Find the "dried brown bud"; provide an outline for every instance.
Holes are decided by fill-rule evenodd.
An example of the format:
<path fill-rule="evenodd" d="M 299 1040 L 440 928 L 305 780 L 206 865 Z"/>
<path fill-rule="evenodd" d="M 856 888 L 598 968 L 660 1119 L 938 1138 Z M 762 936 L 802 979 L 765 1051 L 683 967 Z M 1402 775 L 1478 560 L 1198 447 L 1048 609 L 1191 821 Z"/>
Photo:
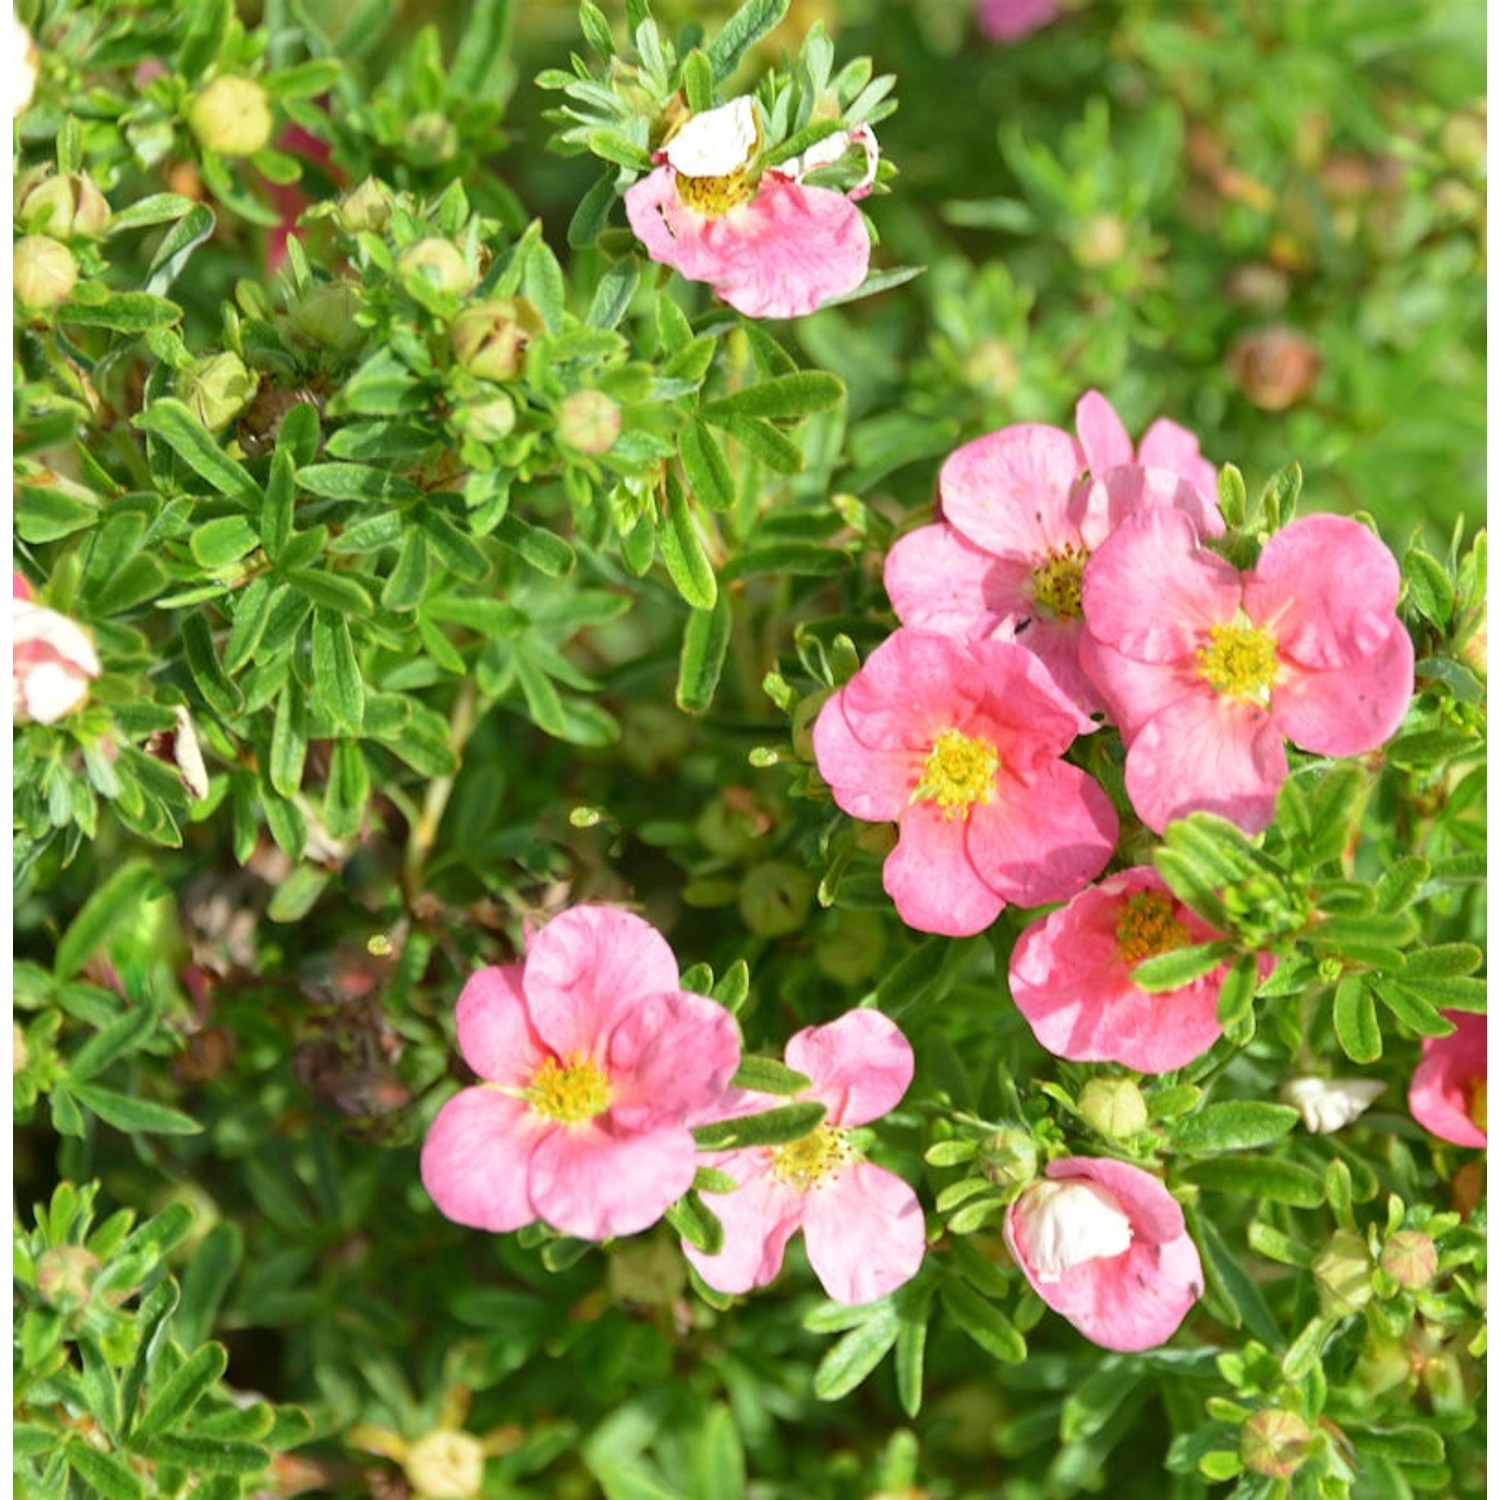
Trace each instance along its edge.
<path fill-rule="evenodd" d="M 1322 358 L 1318 347 L 1306 336 L 1290 328 L 1278 326 L 1254 331 L 1239 338 L 1230 349 L 1226 362 L 1229 373 L 1249 400 L 1261 409 L 1272 412 L 1285 410 L 1307 395 L 1316 383 L 1321 372 Z"/>

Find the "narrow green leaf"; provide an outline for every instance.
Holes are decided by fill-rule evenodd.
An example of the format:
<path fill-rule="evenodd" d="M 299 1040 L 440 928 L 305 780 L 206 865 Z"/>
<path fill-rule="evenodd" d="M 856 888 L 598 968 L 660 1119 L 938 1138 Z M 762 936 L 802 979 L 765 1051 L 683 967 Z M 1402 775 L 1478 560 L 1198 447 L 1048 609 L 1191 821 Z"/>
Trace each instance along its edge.
<path fill-rule="evenodd" d="M 188 665 L 195 682 L 205 701 L 216 712 L 228 720 L 237 717 L 244 705 L 242 694 L 225 672 L 216 652 L 207 621 L 202 614 L 194 612 L 181 617 L 180 633 Z"/>
<path fill-rule="evenodd" d="M 799 446 L 768 421 L 734 414 L 714 420 L 714 424 L 738 441 L 744 450 L 776 472 L 786 474 L 799 474 L 806 464 Z M 711 420 L 706 410 L 703 414 L 706 420 Z"/>
<path fill-rule="evenodd" d="M 1455 600 L 1454 582 L 1442 564 L 1421 549 L 1413 546 L 1405 557 L 1403 569 L 1410 597 L 1422 614 L 1440 627 L 1446 628 L 1451 618 Z"/>
<path fill-rule="evenodd" d="M 122 928 L 133 921 L 140 906 L 162 891 L 160 878 L 150 863 L 133 860 L 117 870 L 90 896 L 59 941 L 53 971 L 60 980 L 70 978 L 80 972 L 85 962 Z"/>
<path fill-rule="evenodd" d="M 89 1039 L 68 1063 L 68 1075 L 74 1084 L 86 1082 L 107 1068 L 118 1058 L 136 1049 L 137 1045 L 155 1029 L 156 1014 L 147 1006 L 134 1006 Z"/>
<path fill-rule="evenodd" d="M 704 1204 L 695 1191 L 691 1190 L 668 1209 L 665 1216 L 669 1225 L 690 1244 L 705 1254 L 717 1254 L 723 1248 L 724 1236 L 722 1225 L 716 1214 Z"/>
<path fill-rule="evenodd" d="M 350 733 L 356 735 L 362 732 L 365 707 L 365 689 L 348 624 L 341 614 L 320 607 L 314 614 L 312 637 L 312 666 L 318 704 L 329 711 L 337 723 Z"/>
<path fill-rule="evenodd" d="M 196 1134 L 203 1129 L 200 1123 L 180 1111 L 147 1100 L 125 1095 L 91 1084 L 82 1084 L 71 1089 L 75 1098 L 102 1120 L 127 1133 Z"/>
<path fill-rule="evenodd" d="M 210 1343 L 196 1349 L 154 1396 L 136 1427 L 133 1440 L 134 1444 L 176 1427 L 227 1370 L 227 1352 L 222 1344 Z"/>
<path fill-rule="evenodd" d="M 517 553 L 532 566 L 549 576 L 558 577 L 565 576 L 573 570 L 576 560 L 573 549 L 564 538 L 531 525 L 513 514 L 507 512 L 498 523 L 494 533 L 498 540 Z"/>
<path fill-rule="evenodd" d="M 953 1280 L 945 1280 L 941 1287 L 941 1297 L 945 1307 L 960 1329 L 972 1340 L 996 1358 L 1006 1363 L 1020 1363 L 1027 1357 L 1025 1340 L 1010 1319 L 966 1284 Z"/>
<path fill-rule="evenodd" d="M 1162 953 L 1142 961 L 1131 972 L 1131 981 L 1151 994 L 1177 989 L 1221 966 L 1236 953 L 1236 944 L 1228 940 L 1218 940 Z"/>
<path fill-rule="evenodd" d="M 1383 1042 L 1373 996 L 1369 985 L 1362 976 L 1347 975 L 1338 982 L 1333 996 L 1333 1015 L 1335 1031 L 1341 1047 L 1351 1060 L 1360 1063 L 1370 1063 L 1379 1059 L 1383 1050 Z"/>
<path fill-rule="evenodd" d="M 207 481 L 220 493 L 238 502 L 249 512 L 258 513 L 263 505 L 261 491 L 247 470 L 223 451 L 219 443 L 186 406 L 174 398 L 157 398 L 134 419 L 134 425 L 162 440 L 196 473 Z"/>
<path fill-rule="evenodd" d="M 222 1220 L 210 1229 L 197 1244 L 184 1272 L 181 1305 L 174 1321 L 174 1332 L 183 1347 L 190 1349 L 207 1342 L 213 1329 L 216 1312 L 243 1258 L 243 1235 L 233 1220 Z"/>
<path fill-rule="evenodd" d="M 269 777 L 271 784 L 280 795 L 289 798 L 300 792 L 308 743 L 305 708 L 301 689 L 294 679 L 289 678 L 277 701 L 273 722 L 269 763 Z"/>
<path fill-rule="evenodd" d="M 391 469 L 343 462 L 308 465 L 297 470 L 297 486 L 312 494 L 331 499 L 365 501 L 414 498 L 421 493 L 420 487 Z"/>
<path fill-rule="evenodd" d="M 717 584 L 698 532 L 696 517 L 681 487 L 670 475 L 666 481 L 667 501 L 665 523 L 657 534 L 664 562 L 678 592 L 695 610 L 713 610 L 718 594 Z"/>
<path fill-rule="evenodd" d="M 839 1400 L 859 1386 L 880 1362 L 896 1342 L 901 1326 L 896 1313 L 888 1299 L 872 1305 L 866 1317 L 833 1345 L 820 1362 L 814 1376 L 813 1387 L 816 1396 L 823 1401 Z"/>
<path fill-rule="evenodd" d="M 1299 1207 L 1316 1207 L 1324 1201 L 1325 1191 L 1321 1175 L 1297 1164 L 1262 1156 L 1236 1155 L 1231 1157 L 1210 1158 L 1188 1164 L 1180 1174 L 1183 1180 L 1213 1191 L 1251 1199 L 1265 1198 Z"/>
<path fill-rule="evenodd" d="M 929 1311 L 934 1289 L 927 1285 L 912 1296 L 897 1295 L 894 1299 L 899 1322 L 894 1361 L 898 1399 L 909 1418 L 916 1418 L 921 1408 L 925 1353 L 929 1324 Z"/>
<path fill-rule="evenodd" d="M 1380 980 L 1371 985 L 1380 1000 L 1397 1019 L 1420 1035 L 1436 1037 L 1451 1034 L 1457 1027 L 1440 1014 L 1439 1010 L 1419 994 L 1396 981 Z"/>
<path fill-rule="evenodd" d="M 717 1403 L 709 1409 L 693 1446 L 693 1500 L 743 1500 L 746 1490 L 746 1464 L 743 1449 L 731 1410 L 724 1403 Z"/>
<path fill-rule="evenodd" d="M 816 1101 L 806 1101 L 695 1128 L 692 1132 L 700 1150 L 727 1150 L 760 1145 L 779 1145 L 806 1136 L 822 1121 L 826 1113 L 826 1106 Z"/>
<path fill-rule="evenodd" d="M 783 1096 L 791 1096 L 809 1089 L 813 1084 L 809 1077 L 773 1059 L 753 1054 L 742 1054 L 739 1068 L 730 1080 L 730 1087 Z"/>
<path fill-rule="evenodd" d="M 260 545 L 260 537 L 255 527 L 246 517 L 236 515 L 208 521 L 194 530 L 189 543 L 193 557 L 204 568 L 217 569 L 236 562 Z"/>
<path fill-rule="evenodd" d="M 635 255 L 626 255 L 609 267 L 599 279 L 586 321 L 596 328 L 614 329 L 622 321 L 640 283 L 640 265 Z"/>
<path fill-rule="evenodd" d="M 1412 1424 L 1390 1428 L 1361 1427 L 1350 1424 L 1346 1429 L 1353 1440 L 1357 1452 L 1384 1455 L 1401 1464 L 1438 1465 L 1445 1460 L 1445 1446 L 1441 1433 L 1428 1426 Z"/>
<path fill-rule="evenodd" d="M 695 114 L 706 112 L 713 107 L 714 84 L 713 67 L 708 57 L 701 49 L 693 48 L 682 61 L 682 86 L 690 111 Z"/>
<path fill-rule="evenodd" d="M 295 588 L 323 610 L 341 615 L 368 617 L 373 611 L 373 602 L 364 585 L 348 575 L 331 571 L 298 566 L 286 568 L 286 576 Z"/>
<path fill-rule="evenodd" d="M 700 413 L 704 421 L 723 426 L 728 419 L 799 420 L 816 412 L 833 408 L 844 398 L 845 384 L 834 375 L 819 371 L 800 371 L 760 382 L 728 396 L 705 404 Z"/>
<path fill-rule="evenodd" d="M 115 1456 L 98 1451 L 80 1439 L 69 1437 L 66 1447 L 67 1462 L 74 1472 L 101 1500 L 145 1500 L 146 1492 L 139 1479 Z"/>
<path fill-rule="evenodd" d="M 273 454 L 260 524 L 261 538 L 267 555 L 274 563 L 278 558 L 293 532 L 295 495 L 295 465 L 290 447 L 281 441 Z"/>
<path fill-rule="evenodd" d="M 726 656 L 731 634 L 731 619 L 728 593 L 721 591 L 712 610 L 692 610 L 685 630 L 676 691 L 676 705 L 686 713 L 705 713 L 712 703 Z"/>
<path fill-rule="evenodd" d="M 725 511 L 732 509 L 736 498 L 734 482 L 729 466 L 717 441 L 703 422 L 693 419 L 679 433 L 679 455 L 688 487 L 696 498 L 710 510 Z"/>
<path fill-rule="evenodd" d="M 1232 1310 L 1237 1321 L 1234 1326 L 1243 1326 L 1273 1350 L 1282 1344 L 1284 1337 L 1256 1282 L 1227 1243 L 1212 1216 L 1201 1215 L 1189 1204 L 1184 1210 L 1190 1232 L 1202 1251 L 1206 1278 L 1216 1281 L 1219 1294 Z"/>
<path fill-rule="evenodd" d="M 96 299 L 87 299 L 77 294 L 57 310 L 58 321 L 74 326 L 105 328 L 116 332 L 139 333 L 149 329 L 168 327 L 180 321 L 183 310 L 168 299 L 142 291 L 111 293 Z"/>
<path fill-rule="evenodd" d="M 1233 1100 L 1209 1105 L 1196 1114 L 1180 1119 L 1172 1129 L 1173 1144 L 1178 1150 L 1202 1153 L 1242 1150 L 1269 1143 L 1290 1132 L 1301 1118 L 1297 1110 L 1287 1106 L 1248 1100 Z"/>
<path fill-rule="evenodd" d="M 780 23 L 788 11 L 790 0 L 747 0 L 729 19 L 705 49 L 716 82 L 723 82 L 732 74 L 747 51 Z"/>
<path fill-rule="evenodd" d="M 242 1475 L 254 1474 L 266 1467 L 270 1460 L 267 1450 L 259 1444 L 216 1440 L 189 1436 L 160 1435 L 142 1442 L 140 1450 L 144 1456 L 160 1464 L 223 1474 Z"/>

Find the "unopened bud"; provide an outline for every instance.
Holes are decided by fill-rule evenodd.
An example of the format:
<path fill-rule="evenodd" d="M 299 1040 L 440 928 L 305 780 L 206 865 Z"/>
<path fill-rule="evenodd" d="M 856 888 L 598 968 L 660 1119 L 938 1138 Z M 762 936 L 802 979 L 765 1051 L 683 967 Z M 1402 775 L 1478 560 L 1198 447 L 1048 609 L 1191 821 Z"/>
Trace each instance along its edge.
<path fill-rule="evenodd" d="M 1410 1290 L 1420 1290 L 1430 1285 L 1436 1275 L 1438 1258 L 1436 1245 L 1428 1235 L 1416 1230 L 1400 1230 L 1386 1241 L 1380 1256 L 1380 1268 L 1401 1286 Z"/>
<path fill-rule="evenodd" d="M 1356 1232 L 1340 1228 L 1333 1234 L 1326 1247 L 1313 1262 L 1312 1269 L 1317 1282 L 1320 1304 L 1326 1316 L 1343 1317 L 1352 1314 L 1369 1302 L 1372 1296 L 1371 1261 L 1365 1240 Z"/>
<path fill-rule="evenodd" d="M 1028 1132 L 1009 1128 L 995 1132 L 980 1144 L 975 1163 L 987 1179 L 999 1187 L 1021 1187 L 1033 1181 L 1037 1174 L 1039 1159 L 1036 1143 Z"/>
<path fill-rule="evenodd" d="M 612 447 L 621 430 L 622 418 L 619 406 L 607 396 L 597 390 L 580 390 L 567 397 L 559 410 L 558 435 L 565 444 L 589 456 L 600 456 Z"/>
<path fill-rule="evenodd" d="M 1487 131 L 1485 102 L 1481 101 L 1477 106 L 1455 112 L 1444 121 L 1440 137 L 1441 150 L 1446 159 L 1454 166 L 1466 171 L 1479 173 L 1486 164 L 1487 147 L 1486 138 Z"/>
<path fill-rule="evenodd" d="M 219 431 L 243 411 L 257 393 L 257 381 L 237 354 L 227 351 L 197 361 L 178 374 L 177 383 L 178 393 L 211 432 Z"/>
<path fill-rule="evenodd" d="M 1238 339 L 1231 348 L 1226 361 L 1229 373 L 1246 397 L 1260 409 L 1275 412 L 1285 410 L 1306 396 L 1316 383 L 1321 372 L 1322 357 L 1317 345 L 1304 335 L 1287 327 L 1272 327 L 1251 332 Z"/>
<path fill-rule="evenodd" d="M 81 1246 L 62 1245 L 50 1248 L 41 1255 L 36 1264 L 37 1289 L 45 1301 L 55 1308 L 64 1310 L 86 1307 L 91 1300 L 93 1280 L 101 1265 L 97 1257 Z"/>
<path fill-rule="evenodd" d="M 453 159 L 457 154 L 459 147 L 459 135 L 455 126 L 445 113 L 428 111 L 415 115 L 406 127 L 404 146 L 407 159 L 415 166 L 432 167 Z"/>
<path fill-rule="evenodd" d="M 1007 341 L 990 335 L 980 340 L 965 362 L 965 379 L 969 386 L 976 388 L 993 397 L 1003 397 L 1014 391 L 1020 380 L 1020 367 L 1015 353 Z"/>
<path fill-rule="evenodd" d="M 77 281 L 77 262 L 67 246 L 47 237 L 27 235 L 15 243 L 13 255 L 13 285 L 16 298 L 27 310 L 42 311 L 56 308 L 69 297 Z"/>
<path fill-rule="evenodd" d="M 455 427 L 466 436 L 485 444 L 501 442 L 514 430 L 516 419 L 515 403 L 502 391 L 487 401 L 461 405 L 455 409 L 452 419 Z"/>
<path fill-rule="evenodd" d="M 1103 269 L 1118 262 L 1128 247 L 1128 229 L 1125 223 L 1117 214 L 1103 213 L 1092 217 L 1083 223 L 1072 238 L 1071 246 L 1074 257 L 1078 264 L 1086 268 Z"/>
<path fill-rule="evenodd" d="M 448 240 L 437 237 L 427 237 L 417 241 L 402 251 L 397 263 L 399 273 L 409 288 L 415 281 L 424 281 L 442 291 L 462 295 L 474 285 L 475 277 L 462 252 Z"/>
<path fill-rule="evenodd" d="M 10 29 L 7 39 L 8 73 L 13 101 L 13 115 L 18 118 L 28 108 L 33 98 L 40 67 L 40 57 L 34 41 L 29 32 L 13 11 Z"/>
<path fill-rule="evenodd" d="M 392 209 L 392 193 L 385 185 L 369 177 L 343 197 L 338 206 L 335 216 L 341 227 L 349 233 L 369 232 L 378 234 L 384 231 L 390 220 Z"/>
<path fill-rule="evenodd" d="M 101 191 L 86 173 L 70 172 L 45 177 L 23 191 L 17 218 L 26 231 L 62 240 L 77 238 L 97 239 L 105 234 L 111 215 L 110 208 Z"/>
<path fill-rule="evenodd" d="M 536 307 L 524 298 L 501 298 L 484 301 L 464 310 L 455 320 L 450 334 L 454 361 L 474 376 L 500 383 L 515 379 L 523 371 L 526 346 L 544 327 Z"/>
<path fill-rule="evenodd" d="M 621 1241 L 610 1255 L 608 1262 L 608 1285 L 611 1296 L 617 1303 L 628 1303 L 643 1307 L 669 1307 L 683 1294 L 687 1281 L 686 1262 L 672 1239 L 660 1237 L 633 1237 Z"/>
<path fill-rule="evenodd" d="M 814 951 L 814 961 L 819 971 L 834 981 L 851 987 L 869 979 L 879 972 L 886 955 L 887 943 L 885 926 L 874 912 L 836 907 L 825 918 Z"/>
<path fill-rule="evenodd" d="M 484 1481 L 485 1456 L 480 1440 L 465 1432 L 441 1429 L 426 1434 L 408 1447 L 402 1466 L 413 1489 L 428 1500 L 468 1500 L 477 1495 Z"/>
<path fill-rule="evenodd" d="M 1148 1111 L 1144 1096 L 1135 1081 L 1122 1077 L 1089 1079 L 1082 1092 L 1078 1104 L 1080 1116 L 1094 1129 L 1109 1139 L 1129 1139 L 1144 1130 L 1148 1122 Z"/>
<path fill-rule="evenodd" d="M 356 289 L 346 280 L 317 284 L 298 300 L 289 313 L 293 328 L 309 340 L 335 352 L 346 352 L 363 340 L 365 331 L 354 320 L 360 304 Z"/>
<path fill-rule="evenodd" d="M 269 95 L 262 85 L 251 79 L 234 75 L 224 75 L 213 80 L 193 101 L 187 116 L 190 130 L 204 149 L 226 157 L 243 157 L 253 155 L 268 144 L 274 128 Z"/>
<path fill-rule="evenodd" d="M 770 861 L 750 869 L 741 886 L 739 897 L 739 912 L 746 925 L 755 936 L 768 938 L 788 935 L 799 930 L 807 921 L 817 882 L 807 869 L 781 861 Z"/>
<path fill-rule="evenodd" d="M 1307 1423 L 1295 1413 L 1278 1409 L 1266 1409 L 1252 1414 L 1241 1428 L 1241 1457 L 1246 1467 L 1253 1472 L 1271 1478 L 1284 1479 L 1290 1477 L 1306 1459 L 1312 1432 Z"/>

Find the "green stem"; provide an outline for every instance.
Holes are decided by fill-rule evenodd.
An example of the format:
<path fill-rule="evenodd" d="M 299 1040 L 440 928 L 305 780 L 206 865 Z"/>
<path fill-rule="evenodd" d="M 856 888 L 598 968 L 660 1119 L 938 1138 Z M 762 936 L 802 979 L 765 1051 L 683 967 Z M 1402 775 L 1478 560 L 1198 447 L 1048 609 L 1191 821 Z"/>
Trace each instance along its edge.
<path fill-rule="evenodd" d="M 412 828 L 403 864 L 402 885 L 409 903 L 420 890 L 423 873 L 432 850 L 457 774 L 456 768 L 454 773 L 436 778 L 430 782 L 419 814 Z M 449 746 L 461 766 L 463 751 L 478 719 L 478 690 L 472 678 L 466 678 L 460 688 L 450 720 Z"/>

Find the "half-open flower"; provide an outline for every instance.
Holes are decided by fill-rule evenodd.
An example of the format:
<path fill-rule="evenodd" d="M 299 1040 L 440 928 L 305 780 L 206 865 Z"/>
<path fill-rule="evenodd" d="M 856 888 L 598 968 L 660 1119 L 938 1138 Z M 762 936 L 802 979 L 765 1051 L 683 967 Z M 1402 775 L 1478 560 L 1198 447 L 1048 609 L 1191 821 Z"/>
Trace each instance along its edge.
<path fill-rule="evenodd" d="M 1187 1232 L 1182 1209 L 1160 1180 L 1137 1166 L 1105 1158 L 1067 1158 L 1049 1163 L 1045 1180 L 1026 1188 L 1007 1210 L 1004 1226 L 1005 1239 L 1021 1270 L 1041 1299 L 1094 1343 L 1126 1353 L 1156 1347 L 1170 1339 L 1203 1289 L 1200 1255 Z"/>
<path fill-rule="evenodd" d="M 1298 1110 L 1307 1129 L 1314 1133 L 1334 1133 L 1360 1117 L 1385 1090 L 1386 1085 L 1376 1080 L 1355 1078 L 1322 1078 L 1314 1076 L 1303 1076 L 1286 1081 L 1279 1091 L 1280 1100 Z"/>
<path fill-rule="evenodd" d="M 64 615 L 35 603 L 28 583 L 20 573 L 13 571 L 13 705 L 15 722 L 53 723 L 80 707 L 88 695 L 89 683 L 101 674 L 101 665 L 91 639 L 82 627 Z"/>
<path fill-rule="evenodd" d="M 792 1037 L 785 1050 L 786 1064 L 812 1079 L 811 1087 L 796 1098 L 824 1103 L 828 1114 L 810 1134 L 777 1147 L 743 1148 L 713 1155 L 709 1163 L 738 1183 L 733 1192 L 708 1198 L 724 1228 L 724 1245 L 711 1256 L 684 1242 L 684 1252 L 709 1287 L 735 1295 L 769 1283 L 780 1271 L 787 1242 L 799 1228 L 804 1231 L 809 1262 L 830 1298 L 853 1305 L 878 1299 L 910 1279 L 919 1269 L 925 1247 L 924 1218 L 916 1194 L 903 1178 L 866 1160 L 849 1139 L 850 1128 L 868 1123 L 895 1107 L 911 1082 L 914 1064 L 911 1047 L 894 1023 L 877 1011 L 859 1008 L 826 1025 L 807 1028 Z M 730 1114 L 769 1109 L 786 1100 L 741 1091 L 727 1103 Z"/>
<path fill-rule="evenodd" d="M 591 1240 L 634 1233 L 656 1221 L 692 1184 L 698 1157 L 689 1127 L 718 1103 L 739 1063 L 739 1038 L 730 1013 L 708 999 L 682 990 L 673 953 L 659 933 L 639 917 L 606 907 L 583 906 L 562 912 L 534 937 L 523 963 L 484 968 L 469 979 L 457 1002 L 458 1039 L 465 1059 L 483 1081 L 447 1100 L 432 1124 L 420 1157 L 423 1182 L 440 1211 L 457 1222 L 498 1233 L 541 1219 L 562 1232 Z"/>
<path fill-rule="evenodd" d="M 1423 1055 L 1411 1078 L 1408 1101 L 1412 1116 L 1432 1134 L 1460 1146 L 1479 1147 L 1487 1146 L 1487 1084 L 1486 1017 L 1476 1014 L 1445 1010 L 1442 1014 L 1456 1028 L 1446 1036 L 1423 1039 Z"/>
<path fill-rule="evenodd" d="M 795 170 L 762 164 L 762 126 L 754 102 L 747 96 L 690 117 L 656 155 L 655 169 L 625 192 L 626 217 L 650 256 L 692 280 L 705 281 L 730 305 L 750 317 L 792 317 L 812 312 L 823 303 L 855 289 L 868 270 L 871 240 L 859 211 L 845 193 L 801 183 Z M 867 136 L 866 150 L 873 150 L 873 136 Z"/>

